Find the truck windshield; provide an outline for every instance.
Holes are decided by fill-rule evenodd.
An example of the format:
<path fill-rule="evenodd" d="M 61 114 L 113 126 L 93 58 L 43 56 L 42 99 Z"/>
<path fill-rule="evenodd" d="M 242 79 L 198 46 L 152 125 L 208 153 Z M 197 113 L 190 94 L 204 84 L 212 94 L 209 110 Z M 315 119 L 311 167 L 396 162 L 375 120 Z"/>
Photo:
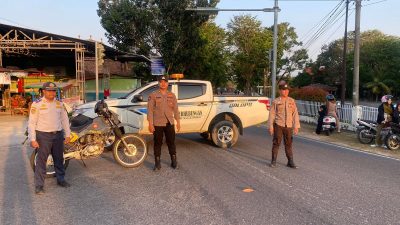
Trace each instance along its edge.
<path fill-rule="evenodd" d="M 144 87 L 143 86 L 139 86 L 141 87 L 136 88 L 125 95 L 121 97 L 117 98 L 120 99 L 124 99 L 128 98 L 131 94 L 140 88 Z"/>

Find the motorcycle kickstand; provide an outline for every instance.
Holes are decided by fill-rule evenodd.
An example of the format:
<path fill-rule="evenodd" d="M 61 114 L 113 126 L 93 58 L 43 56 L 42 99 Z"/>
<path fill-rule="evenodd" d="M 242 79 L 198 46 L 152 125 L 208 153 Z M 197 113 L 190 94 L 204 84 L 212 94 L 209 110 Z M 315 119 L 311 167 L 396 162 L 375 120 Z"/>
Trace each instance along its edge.
<path fill-rule="evenodd" d="M 87 167 L 83 159 L 82 154 L 80 154 L 81 156 L 81 160 L 85 168 L 87 168 Z"/>

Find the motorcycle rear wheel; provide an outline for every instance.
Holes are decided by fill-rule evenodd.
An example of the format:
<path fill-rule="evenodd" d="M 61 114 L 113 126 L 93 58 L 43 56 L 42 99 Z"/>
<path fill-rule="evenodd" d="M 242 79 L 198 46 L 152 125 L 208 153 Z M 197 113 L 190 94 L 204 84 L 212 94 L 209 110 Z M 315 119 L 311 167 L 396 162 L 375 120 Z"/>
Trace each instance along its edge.
<path fill-rule="evenodd" d="M 53 159 L 51 154 L 50 154 L 46 163 L 46 173 L 45 177 L 48 178 L 54 177 L 56 176 L 55 171 Z M 30 160 L 31 167 L 34 173 L 35 170 L 37 157 L 37 150 L 34 150 L 31 155 Z M 69 160 L 64 160 L 64 169 L 66 170 L 69 164 Z"/>
<path fill-rule="evenodd" d="M 364 128 L 357 131 L 357 137 L 360 143 L 365 144 L 370 144 L 374 141 L 374 137 L 366 137 L 366 135 L 376 135 L 374 134 L 373 134 L 369 128 Z"/>
<path fill-rule="evenodd" d="M 385 143 L 388 149 L 392 150 L 393 151 L 400 149 L 400 139 L 399 135 L 395 134 L 392 134 L 390 135 L 386 138 Z"/>
<path fill-rule="evenodd" d="M 114 144 L 113 154 L 114 158 L 117 162 L 119 164 L 124 167 L 131 168 L 138 167 L 143 163 L 147 156 L 147 146 L 143 138 L 135 134 L 124 134 L 121 138 L 116 140 Z M 122 139 L 127 143 L 129 150 L 125 147 L 121 139 Z"/>

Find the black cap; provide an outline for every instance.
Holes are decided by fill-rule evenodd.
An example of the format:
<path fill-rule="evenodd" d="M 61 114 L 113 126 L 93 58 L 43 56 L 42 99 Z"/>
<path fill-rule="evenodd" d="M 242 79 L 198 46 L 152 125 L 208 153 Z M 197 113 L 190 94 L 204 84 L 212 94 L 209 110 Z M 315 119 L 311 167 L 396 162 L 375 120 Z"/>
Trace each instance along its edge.
<path fill-rule="evenodd" d="M 57 90 L 57 87 L 55 83 L 51 82 L 47 82 L 43 84 L 42 89 L 45 90 Z"/>
<path fill-rule="evenodd" d="M 289 85 L 285 83 L 284 84 L 280 84 L 279 87 L 280 90 L 288 90 L 289 89 Z"/>
<path fill-rule="evenodd" d="M 167 76 L 163 75 L 159 78 L 159 81 L 162 81 L 163 80 L 168 82 L 168 80 Z"/>

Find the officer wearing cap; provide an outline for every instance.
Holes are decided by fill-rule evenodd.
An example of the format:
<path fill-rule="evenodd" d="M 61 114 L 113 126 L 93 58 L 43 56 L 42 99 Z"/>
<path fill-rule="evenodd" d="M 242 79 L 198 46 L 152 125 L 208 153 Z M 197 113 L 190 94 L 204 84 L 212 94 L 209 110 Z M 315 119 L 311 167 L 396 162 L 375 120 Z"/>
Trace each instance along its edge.
<path fill-rule="evenodd" d="M 283 138 L 285 145 L 285 150 L 286 156 L 288 160 L 287 166 L 291 168 L 297 168 L 293 160 L 292 143 L 292 134 L 297 134 L 300 127 L 299 117 L 297 108 L 295 100 L 289 96 L 289 85 L 282 81 L 279 85 L 279 90 L 280 96 L 273 101 L 271 108 L 268 122 L 270 135 L 273 135 L 272 157 L 270 167 L 276 167 L 276 162 L 278 154 L 279 147 Z"/>
<path fill-rule="evenodd" d="M 43 93 L 43 98 L 41 98 L 32 103 L 29 117 L 28 128 L 30 143 L 32 147 L 38 151 L 34 177 L 35 189 L 35 194 L 40 194 L 44 193 L 44 189 L 43 189 L 46 171 L 46 164 L 49 154 L 52 154 L 58 185 L 64 187 L 68 187 L 71 185 L 65 181 L 64 176 L 65 174 L 63 154 L 64 146 L 64 140 L 67 144 L 70 139 L 70 132 L 68 116 L 66 111 L 63 106 L 63 103 L 55 99 L 57 87 L 54 82 L 45 82 L 42 87 Z"/>
<path fill-rule="evenodd" d="M 147 118 L 149 123 L 149 130 L 154 136 L 154 151 L 155 163 L 154 170 L 161 170 L 161 163 L 160 159 L 161 155 L 161 149 L 164 133 L 166 138 L 166 141 L 171 159 L 171 167 L 175 169 L 177 168 L 176 148 L 175 143 L 175 126 L 174 120 L 176 120 L 176 128 L 179 133 L 180 127 L 180 114 L 178 108 L 177 100 L 175 94 L 168 91 L 168 80 L 166 76 L 161 76 L 159 80 L 159 90 L 154 92 L 149 96 L 147 110 L 148 108 L 148 114 Z"/>

